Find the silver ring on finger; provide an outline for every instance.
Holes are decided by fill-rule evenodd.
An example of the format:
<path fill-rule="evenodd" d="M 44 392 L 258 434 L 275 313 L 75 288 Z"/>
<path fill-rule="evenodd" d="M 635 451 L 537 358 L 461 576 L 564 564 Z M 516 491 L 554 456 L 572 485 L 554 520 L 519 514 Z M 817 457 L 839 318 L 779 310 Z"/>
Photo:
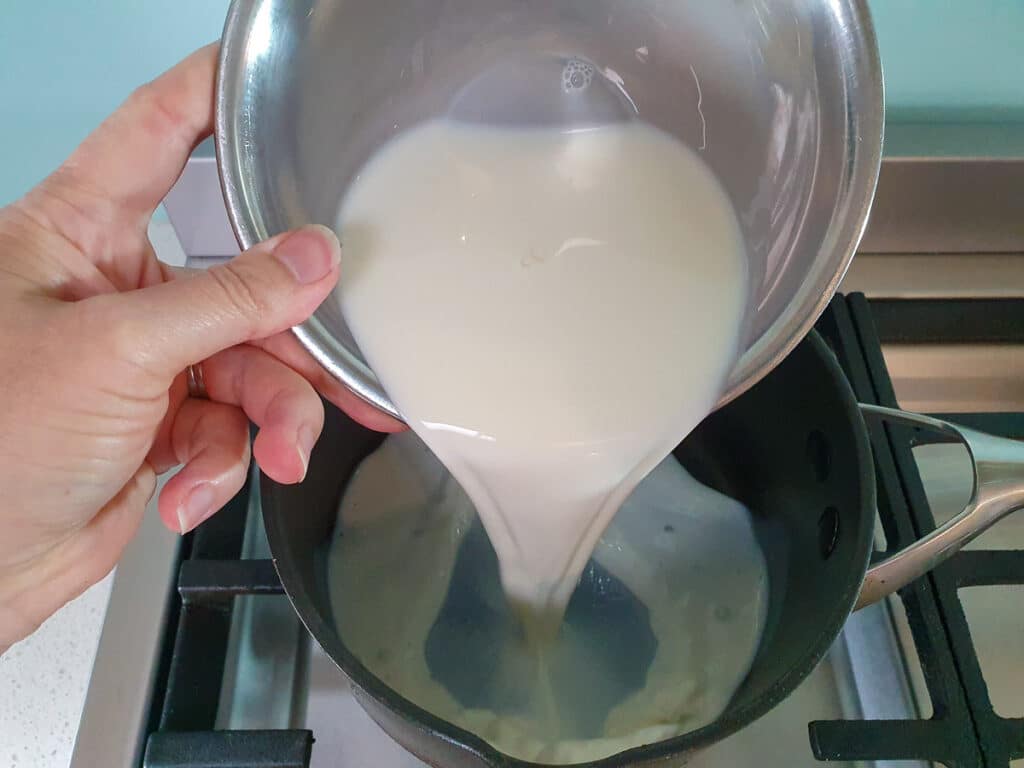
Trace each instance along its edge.
<path fill-rule="evenodd" d="M 206 388 L 202 362 L 187 366 L 186 375 L 189 398 L 207 400 L 210 398 Z"/>

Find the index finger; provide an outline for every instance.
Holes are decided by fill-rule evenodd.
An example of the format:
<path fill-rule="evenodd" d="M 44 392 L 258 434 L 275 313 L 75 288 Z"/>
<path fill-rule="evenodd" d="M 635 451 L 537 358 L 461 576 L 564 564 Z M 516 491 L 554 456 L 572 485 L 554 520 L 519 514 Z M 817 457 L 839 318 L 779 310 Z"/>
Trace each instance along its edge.
<path fill-rule="evenodd" d="M 387 433 L 395 433 L 407 430 L 408 426 L 388 416 L 357 396 L 329 373 L 304 349 L 296 337 L 289 331 L 268 338 L 251 342 L 255 346 L 264 350 L 297 372 L 313 385 L 315 389 L 359 424 L 371 430 Z"/>
<path fill-rule="evenodd" d="M 78 188 L 88 190 L 95 203 L 105 207 L 96 218 L 104 220 L 111 208 L 134 219 L 148 219 L 178 178 L 195 146 L 213 132 L 215 78 L 219 45 L 211 44 L 197 51 L 158 78 L 140 87 L 80 145 L 51 181 L 55 183 L 72 183 Z"/>

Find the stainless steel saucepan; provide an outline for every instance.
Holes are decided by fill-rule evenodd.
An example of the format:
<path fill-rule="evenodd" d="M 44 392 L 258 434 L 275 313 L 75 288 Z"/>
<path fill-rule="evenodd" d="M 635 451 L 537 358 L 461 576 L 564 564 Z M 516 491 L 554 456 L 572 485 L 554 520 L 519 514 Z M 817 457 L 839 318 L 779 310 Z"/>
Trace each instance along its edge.
<path fill-rule="evenodd" d="M 224 33 L 217 97 L 216 133 L 219 164 L 230 218 L 243 248 L 284 230 L 311 222 L 332 225 L 350 180 L 381 145 L 417 124 L 438 117 L 493 123 L 591 124 L 635 120 L 651 123 L 698 151 L 726 189 L 741 221 L 750 263 L 749 301 L 742 350 L 720 398 L 723 405 L 751 387 L 787 355 L 811 328 L 840 283 L 864 230 L 880 167 L 883 126 L 883 81 L 867 0 L 417 0 L 235 0 Z M 358 395 L 392 416 L 402 417 L 363 358 L 335 302 L 328 302 L 296 333 L 313 355 Z"/>

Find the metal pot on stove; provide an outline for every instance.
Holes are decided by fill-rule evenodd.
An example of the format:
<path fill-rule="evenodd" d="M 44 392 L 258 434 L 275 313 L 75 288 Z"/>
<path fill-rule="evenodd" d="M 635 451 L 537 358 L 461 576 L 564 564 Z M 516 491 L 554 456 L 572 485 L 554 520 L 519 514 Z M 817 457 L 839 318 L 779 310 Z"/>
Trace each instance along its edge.
<path fill-rule="evenodd" d="M 756 720 L 793 692 L 826 654 L 852 611 L 881 599 L 922 575 L 1011 511 L 1024 507 L 1024 445 L 904 412 L 858 404 L 832 352 L 814 331 L 756 387 L 714 413 L 676 449 L 674 456 L 699 481 L 741 502 L 754 512 L 756 534 L 767 559 L 770 581 L 767 627 L 751 670 L 723 714 L 712 724 L 682 736 L 621 753 L 591 765 L 610 766 L 675 765 Z M 414 705 L 378 680 L 343 642 L 327 586 L 326 551 L 334 535 L 339 501 L 359 464 L 382 444 L 383 437 L 365 429 L 330 408 L 324 435 L 311 460 L 307 482 L 290 488 L 263 478 L 262 501 L 266 529 L 281 580 L 306 627 L 352 681 L 355 697 L 390 736 L 429 764 L 440 766 L 528 766 L 496 751 L 490 744 Z M 964 512 L 914 545 L 875 564 L 870 564 L 875 520 L 875 476 L 865 419 L 909 426 L 920 430 L 920 440 L 963 441 L 974 463 L 975 490 Z"/>
<path fill-rule="evenodd" d="M 502 56 L 538 53 L 558 66 L 565 57 L 591 62 L 622 91 L 635 114 L 701 151 L 739 211 L 751 264 L 751 310 L 741 353 L 716 411 L 676 449 L 675 457 L 694 477 L 751 508 L 771 577 L 767 627 L 750 672 L 722 715 L 703 729 L 600 760 L 602 766 L 672 765 L 754 721 L 791 693 L 822 658 L 853 609 L 881 599 L 930 569 L 1002 516 L 1024 505 L 1024 447 L 920 416 L 858 404 L 831 351 L 811 329 L 839 284 L 864 229 L 880 167 L 884 91 L 873 31 L 864 0 L 743 3 L 495 0 L 460 2 L 235 0 L 225 30 L 217 97 L 217 153 L 230 217 L 243 248 L 300 223 L 332 223 L 340 199 L 358 168 L 394 133 L 472 102 L 476 113 L 508 117 L 508 105 L 485 96 L 507 73 Z M 346 645 L 328 594 L 325 549 L 334 534 L 338 504 L 355 469 L 383 440 L 329 408 L 327 427 L 301 487 L 281 487 L 264 478 L 262 499 L 268 538 L 282 582 L 305 625 L 350 679 L 359 702 L 395 740 L 433 766 L 528 766 L 407 700 L 376 678 Z M 967 444 L 975 467 L 974 497 L 962 514 L 905 551 L 869 567 L 875 512 L 874 474 L 864 418 L 904 424 Z M 399 415 L 360 354 L 337 308 L 326 305 L 296 333 L 315 357 L 354 392 L 387 413 Z M 620 119 L 621 98 L 597 98 L 588 103 L 586 119 Z M 535 120 L 563 119 L 565 108 L 557 101 L 536 105 Z"/>

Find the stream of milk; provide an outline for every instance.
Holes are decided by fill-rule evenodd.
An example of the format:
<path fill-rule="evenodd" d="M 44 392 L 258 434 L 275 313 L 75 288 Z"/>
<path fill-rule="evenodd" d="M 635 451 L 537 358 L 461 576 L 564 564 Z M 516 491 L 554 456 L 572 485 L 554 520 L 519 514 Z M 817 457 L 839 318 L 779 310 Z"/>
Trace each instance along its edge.
<path fill-rule="evenodd" d="M 630 496 L 600 540 L 559 636 L 548 650 L 560 732 L 552 736 L 550 717 L 534 695 L 536 671 L 505 607 L 493 551 L 476 532 L 474 504 L 415 433 L 394 436 L 362 463 L 346 489 L 327 563 L 332 608 L 343 642 L 376 677 L 416 705 L 485 739 L 506 754 L 529 761 L 556 764 L 584 762 L 695 730 L 716 720 L 748 673 L 760 642 L 768 600 L 768 575 L 749 512 L 740 504 L 696 482 L 671 456 L 654 469 Z M 622 610 L 641 604 L 640 613 Z"/>
<path fill-rule="evenodd" d="M 392 139 L 359 173 L 342 204 L 337 226 L 343 245 L 340 307 L 365 357 L 407 422 L 468 494 L 496 553 L 503 590 L 525 630 L 525 642 L 540 660 L 533 708 L 554 733 L 561 729 L 545 651 L 556 643 L 566 606 L 602 533 L 635 487 L 713 409 L 736 355 L 747 294 L 747 269 L 742 235 L 728 196 L 697 155 L 672 138 L 642 123 L 623 123 L 586 130 L 503 128 L 435 121 Z"/>

